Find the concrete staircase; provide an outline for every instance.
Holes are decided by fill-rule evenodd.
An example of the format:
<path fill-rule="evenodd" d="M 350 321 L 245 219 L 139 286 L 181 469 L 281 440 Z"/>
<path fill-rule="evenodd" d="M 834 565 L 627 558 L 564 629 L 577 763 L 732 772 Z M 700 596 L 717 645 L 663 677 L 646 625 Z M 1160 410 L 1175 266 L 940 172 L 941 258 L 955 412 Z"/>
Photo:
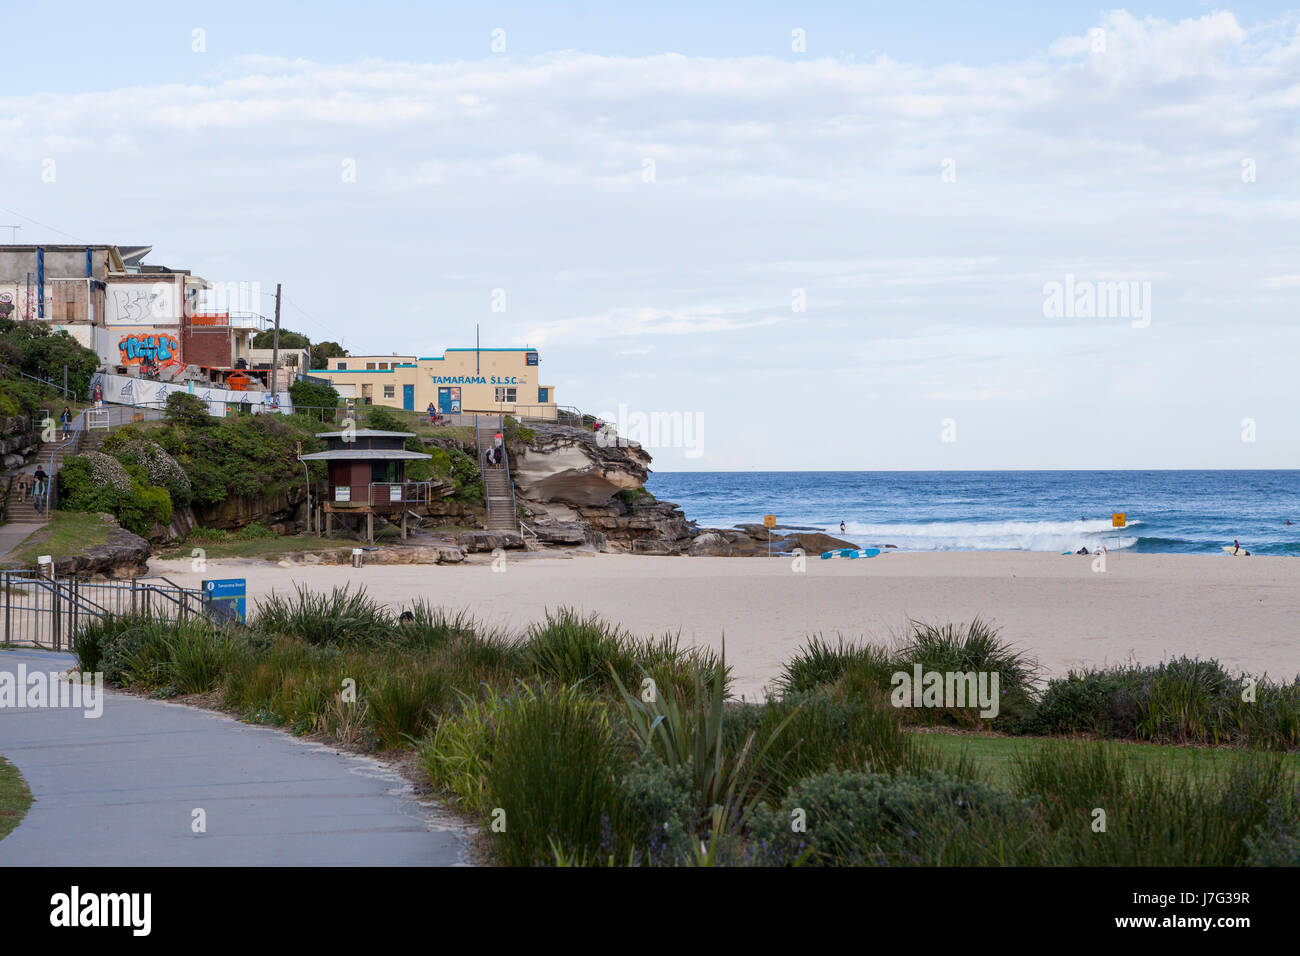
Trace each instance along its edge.
<path fill-rule="evenodd" d="M 501 428 L 501 420 L 496 417 L 479 417 L 477 424 L 477 433 L 480 461 L 486 492 L 487 529 L 493 531 L 518 531 L 508 460 L 497 466 L 487 465 L 485 452 L 494 447 L 494 437 Z"/>
<path fill-rule="evenodd" d="M 44 442 L 39 446 L 36 457 L 30 468 L 24 468 L 29 474 L 35 471 L 36 466 L 41 466 L 48 474 L 57 474 L 65 458 L 78 454 L 86 432 L 79 430 L 75 434 L 71 444 L 61 437 L 52 442 Z M 19 500 L 16 480 L 11 486 L 6 502 L 6 522 L 16 524 L 45 524 L 48 520 L 47 515 L 37 510 L 30 496 L 23 500 Z M 54 462 L 51 471 L 51 458 Z"/>

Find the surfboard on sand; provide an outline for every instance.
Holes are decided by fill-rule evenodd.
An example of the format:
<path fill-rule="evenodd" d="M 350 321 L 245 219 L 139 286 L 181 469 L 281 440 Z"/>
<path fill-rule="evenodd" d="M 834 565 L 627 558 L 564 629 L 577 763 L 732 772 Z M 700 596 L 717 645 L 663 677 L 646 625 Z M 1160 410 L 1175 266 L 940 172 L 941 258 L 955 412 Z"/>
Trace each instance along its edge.
<path fill-rule="evenodd" d="M 1232 546 L 1223 546 L 1222 550 L 1230 555 L 1237 556 L 1250 556 L 1250 552 L 1246 548 L 1242 547 L 1236 549 Z"/>
<path fill-rule="evenodd" d="M 879 549 L 837 549 L 820 554 L 821 559 L 830 559 L 836 557 L 844 557 L 852 559 L 857 558 L 868 558 L 876 556 L 881 553 Z"/>

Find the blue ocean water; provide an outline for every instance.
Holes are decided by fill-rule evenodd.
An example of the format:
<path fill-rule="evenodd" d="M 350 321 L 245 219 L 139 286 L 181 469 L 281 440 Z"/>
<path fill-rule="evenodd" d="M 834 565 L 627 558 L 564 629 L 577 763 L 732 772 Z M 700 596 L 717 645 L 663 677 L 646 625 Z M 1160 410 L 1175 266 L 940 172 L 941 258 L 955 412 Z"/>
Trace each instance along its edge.
<path fill-rule="evenodd" d="M 761 522 L 764 514 L 775 514 L 779 523 L 819 529 L 838 535 L 841 520 L 847 527 L 844 537 L 862 546 L 896 545 L 900 550 L 1017 550 L 1061 552 L 1100 545 L 1139 552 L 1216 553 L 1237 539 L 1255 555 L 1300 555 L 1300 470 L 1264 471 L 787 472 L 655 473 L 645 486 L 658 497 L 680 504 L 687 517 L 705 526 L 728 527 L 741 522 Z M 1112 528 L 1111 514 L 1125 511 L 1129 526 L 1118 533 Z"/>

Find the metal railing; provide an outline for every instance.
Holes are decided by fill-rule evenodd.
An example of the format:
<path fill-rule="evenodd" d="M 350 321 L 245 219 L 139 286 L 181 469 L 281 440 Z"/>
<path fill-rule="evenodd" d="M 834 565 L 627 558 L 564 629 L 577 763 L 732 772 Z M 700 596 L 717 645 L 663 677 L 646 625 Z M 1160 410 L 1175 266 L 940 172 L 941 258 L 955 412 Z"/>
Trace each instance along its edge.
<path fill-rule="evenodd" d="M 183 587 L 162 576 L 146 576 L 123 581 L 95 581 L 61 580 L 45 576 L 38 571 L 0 571 L 0 618 L 4 625 L 3 646 L 23 645 L 68 651 L 77 632 L 92 621 L 125 614 L 146 615 L 165 620 L 186 620 L 198 616 L 211 617 L 211 606 L 203 590 Z"/>
<path fill-rule="evenodd" d="M 326 484 L 320 485 L 316 500 L 338 506 L 356 505 L 361 506 L 390 505 L 417 506 L 430 504 L 433 499 L 432 491 L 433 481 L 406 481 L 402 482 L 373 482 L 366 485 L 330 486 Z M 348 488 L 349 494 L 346 500 L 337 497 L 337 489 Z M 357 489 L 365 489 L 364 495 L 357 495 Z M 398 488 L 398 493 L 395 497 L 392 491 Z"/>

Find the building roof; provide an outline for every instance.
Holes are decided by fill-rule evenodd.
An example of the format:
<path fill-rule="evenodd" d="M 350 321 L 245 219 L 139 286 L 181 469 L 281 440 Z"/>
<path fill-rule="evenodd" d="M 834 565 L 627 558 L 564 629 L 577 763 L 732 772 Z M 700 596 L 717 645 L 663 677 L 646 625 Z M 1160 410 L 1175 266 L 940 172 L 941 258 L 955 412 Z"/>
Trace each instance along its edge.
<path fill-rule="evenodd" d="M 344 437 L 350 434 L 358 438 L 381 437 L 415 437 L 415 433 L 407 432 L 377 430 L 365 428 L 350 432 L 342 431 L 322 433 L 316 434 L 320 438 L 333 438 Z"/>
<path fill-rule="evenodd" d="M 430 459 L 432 455 L 396 449 L 345 449 L 321 452 L 302 455 L 300 460 L 307 461 L 366 460 L 387 460 L 392 461 L 423 460 Z"/>

